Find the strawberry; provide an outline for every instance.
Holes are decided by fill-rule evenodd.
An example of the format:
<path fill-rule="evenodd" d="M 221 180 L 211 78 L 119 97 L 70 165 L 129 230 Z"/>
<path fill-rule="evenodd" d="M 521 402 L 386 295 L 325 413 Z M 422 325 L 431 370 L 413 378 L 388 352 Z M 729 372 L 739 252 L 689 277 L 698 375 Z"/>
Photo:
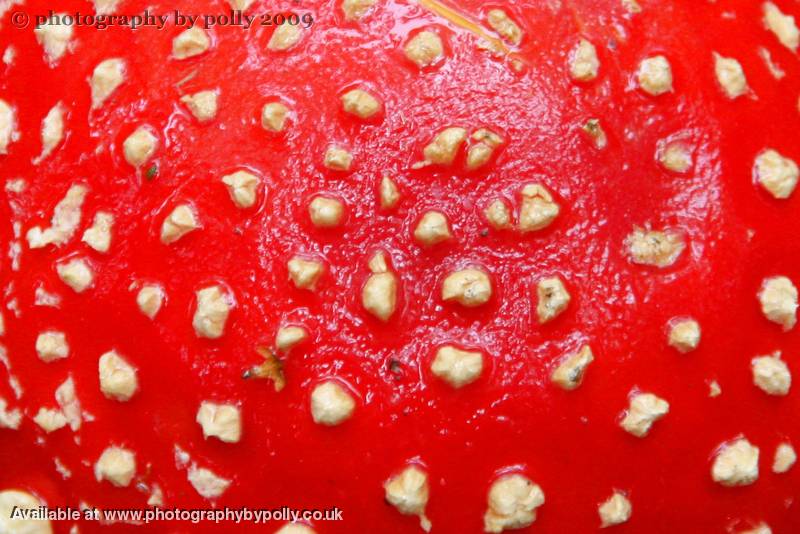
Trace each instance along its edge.
<path fill-rule="evenodd" d="M 793 532 L 800 528 L 794 448 L 800 443 L 799 403 L 790 379 L 798 370 L 797 286 L 800 281 L 800 242 L 790 229 L 800 214 L 796 133 L 800 128 L 797 5 L 787 0 L 714 2 L 611 0 L 524 2 L 338 0 L 334 2 L 181 2 L 36 0 L 3 8 L 0 36 L 0 133 L 3 326 L 0 379 L 0 532 L 217 532 L 214 521 L 165 520 L 134 527 L 135 517 L 92 516 L 93 510 L 317 509 L 329 512 L 289 525 L 285 517 L 238 527 L 259 532 L 497 532 L 532 525 L 535 532 L 587 532 L 602 526 L 628 532 Z M 35 523 L 29 531 L 7 517 L 11 509 L 41 505 L 89 509 L 77 519 Z"/>

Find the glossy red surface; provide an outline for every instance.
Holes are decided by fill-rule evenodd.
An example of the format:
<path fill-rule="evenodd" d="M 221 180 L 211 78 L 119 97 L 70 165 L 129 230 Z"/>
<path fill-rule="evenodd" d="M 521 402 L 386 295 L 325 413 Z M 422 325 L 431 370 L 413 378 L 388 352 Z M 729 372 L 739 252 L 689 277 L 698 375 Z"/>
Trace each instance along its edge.
<path fill-rule="evenodd" d="M 547 494 L 532 533 L 588 532 L 598 527 L 597 506 L 616 488 L 629 493 L 634 516 L 614 532 L 725 532 L 767 521 L 776 533 L 800 532 L 800 470 L 777 476 L 770 471 L 775 446 L 783 439 L 800 446 L 798 394 L 771 398 L 751 384 L 750 358 L 780 349 L 791 370 L 800 374 L 798 329 L 785 333 L 761 315 L 755 295 L 764 276 L 783 274 L 800 282 L 800 243 L 795 234 L 800 198 L 777 202 L 752 183 L 752 159 L 767 146 L 798 160 L 800 63 L 762 27 L 758 2 L 643 2 L 644 12 L 628 16 L 618 1 L 516 2 L 506 7 L 523 28 L 522 72 L 478 49 L 475 36 L 409 1 L 388 0 L 358 23 L 346 22 L 335 2 L 256 3 L 249 11 L 312 13 L 316 22 L 298 46 L 283 54 L 266 50 L 272 28 L 213 27 L 213 49 L 185 62 L 168 58 L 177 29 L 76 28 L 74 48 L 51 70 L 31 29 L 15 30 L 3 15 L 0 48 L 13 44 L 18 56 L 0 75 L 0 96 L 17 107 L 21 138 L 0 161 L 2 179 L 24 177 L 29 187 L 0 203 L 2 242 L 12 241 L 12 221 L 26 229 L 49 221 L 54 206 L 73 182 L 90 186 L 78 236 L 62 248 L 23 249 L 18 273 L 2 258 L 3 303 L 19 302 L 19 317 L 5 308 L 7 356 L 25 394 L 16 401 L 0 367 L 0 395 L 27 414 L 19 431 L 0 430 L 0 487 L 26 487 L 51 505 L 144 506 L 148 494 L 95 482 L 91 466 L 110 442 L 136 451 L 140 480 L 163 488 L 166 506 L 206 507 L 174 462 L 174 445 L 233 482 L 217 506 L 341 507 L 345 521 L 314 524 L 318 533 L 419 531 L 418 521 L 384 503 L 382 481 L 413 458 L 425 464 L 431 477 L 430 517 L 434 532 L 480 532 L 488 487 L 498 470 L 517 465 Z M 410 169 L 433 134 L 449 125 L 498 128 L 509 141 L 491 165 L 478 172 L 463 171 L 463 154 L 453 167 Z M 547 184 L 563 207 L 552 227 L 530 235 L 487 230 L 481 209 L 498 194 L 518 204 L 520 186 L 533 180 Z M 403 289 L 397 314 L 385 325 L 368 316 L 359 303 L 371 250 L 389 251 Z M 635 224 L 680 229 L 689 247 L 676 265 L 663 270 L 632 265 L 622 243 Z M 729 489 L 711 482 L 710 458 L 717 445 L 741 433 L 761 448 L 761 476 L 753 486 Z M 241 371 L 261 361 L 254 347 L 270 344 L 279 324 L 303 323 L 312 339 L 285 358 L 286 389 L 277 394 L 267 381 L 242 381 Z M 430 375 L 429 362 L 438 343 L 481 348 L 490 357 L 479 382 L 455 392 Z M 191 327 L 195 291 L 212 280 L 225 283 L 237 300 L 221 340 L 198 340 Z M 359 396 L 355 416 L 338 428 L 315 426 L 307 403 L 312 386 L 328 375 L 348 382 Z M 489 305 L 469 311 L 440 301 L 439 285 L 451 268 L 479 264 L 492 274 L 496 292 Z M 84 409 L 95 417 L 76 434 L 65 428 L 46 436 L 31 420 L 40 406 L 54 406 L 53 390 L 71 374 Z M 140 392 L 128 403 L 110 401 L 98 390 L 97 357 L 113 347 L 139 368 Z M 237 445 L 204 439 L 194 416 L 201 399 L 237 402 L 243 409 L 243 438 Z M 633 387 L 667 398 L 672 408 L 644 440 L 628 435 L 616 424 Z M 122 140 L 145 122 L 160 132 L 156 178 L 139 177 L 122 158 Z M 557 272 L 574 297 L 566 313 L 543 327 L 535 319 L 534 281 Z M 564 393 L 548 381 L 554 361 L 587 341 L 597 356 L 579 390 Z M 99 60 L 125 57 L 130 76 L 101 110 L 90 112 L 89 75 Z M 402 43 L 419 28 L 436 28 L 446 40 L 446 61 L 422 73 L 402 56 Z M 673 65 L 675 92 L 655 98 L 636 90 L 634 74 L 641 58 L 663 52 Z M 740 60 L 754 94 L 731 102 L 724 98 L 714 79 L 712 50 Z M 238 210 L 219 178 L 242 166 L 258 170 L 266 185 L 254 209 Z M 414 222 L 427 207 L 444 211 L 456 236 L 450 243 L 423 250 L 410 238 Z M 338 196 L 347 203 L 346 224 L 341 229 L 318 231 L 308 221 L 307 200 L 321 190 Z M 196 205 L 203 228 L 166 247 L 157 238 L 163 216 L 183 200 Z M 285 263 L 296 252 L 321 256 L 329 268 L 315 294 L 295 289 L 288 280 Z M 602 67 L 597 81 L 577 85 L 568 78 L 567 55 L 581 35 L 596 43 Z M 342 112 L 338 96 L 353 85 L 371 88 L 386 106 L 380 120 L 364 124 Z M 59 100 L 68 108 L 66 141 L 38 166 L 40 121 Z M 77 296 L 56 277 L 54 261 L 72 255 L 89 258 L 96 271 L 95 287 Z M 695 316 L 704 330 L 699 350 L 683 356 L 666 346 L 666 322 L 676 316 Z M 686 176 L 669 173 L 655 162 L 656 145 L 664 138 L 681 138 L 694 147 L 694 166 Z M 97 209 L 112 211 L 117 219 L 110 253 L 96 254 L 78 239 Z M 209 124 L 199 124 L 178 100 L 182 94 L 209 88 L 221 90 L 219 113 Z M 34 339 L 45 328 L 63 329 L 71 346 L 70 358 L 46 365 L 35 356 Z M 153 322 L 137 311 L 132 283 L 157 280 L 166 287 L 167 303 Z M 293 115 L 286 135 L 270 135 L 259 126 L 260 107 L 276 95 L 292 105 Z M 127 1 L 122 10 L 221 14 L 224 2 L 178 3 Z M 82 522 L 81 532 L 183 532 L 214 529 L 213 525 L 103 526 Z M 321 166 L 328 144 L 341 143 L 356 155 L 351 173 L 336 173 Z M 404 198 L 390 214 L 377 208 L 377 184 L 385 172 L 398 182 Z M 9 10 L 92 12 L 86 1 L 32 2 Z M 610 139 L 607 149 L 598 152 L 579 129 L 591 117 L 599 118 Z M 59 309 L 32 305 L 37 286 L 64 297 Z M 788 75 L 775 81 L 756 51 L 764 45 Z M 491 6 L 469 0 L 457 8 L 478 22 Z M 52 463 L 56 457 L 73 472 L 63 481 Z M 710 380 L 721 383 L 722 396 L 708 397 Z M 797 16 L 797 4 L 784 0 L 776 3 Z"/>

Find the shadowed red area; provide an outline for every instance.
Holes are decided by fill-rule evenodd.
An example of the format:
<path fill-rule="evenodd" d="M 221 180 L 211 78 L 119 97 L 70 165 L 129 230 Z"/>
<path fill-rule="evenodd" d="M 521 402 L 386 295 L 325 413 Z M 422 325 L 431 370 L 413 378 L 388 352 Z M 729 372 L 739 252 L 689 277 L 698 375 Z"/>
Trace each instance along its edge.
<path fill-rule="evenodd" d="M 488 487 L 498 471 L 514 465 L 541 486 L 547 498 L 531 533 L 589 532 L 598 527 L 597 505 L 617 489 L 628 492 L 634 516 L 614 532 L 722 532 L 767 522 L 777 534 L 800 531 L 799 469 L 777 476 L 770 471 L 775 446 L 784 439 L 800 446 L 798 393 L 770 398 L 752 384 L 749 362 L 755 356 L 781 349 L 792 372 L 800 374 L 798 329 L 785 333 L 762 316 L 755 296 L 763 278 L 781 273 L 800 283 L 800 243 L 795 234 L 800 198 L 778 202 L 752 183 L 752 160 L 766 146 L 800 161 L 799 60 L 762 27 L 758 2 L 642 2 L 643 13 L 630 16 L 616 0 L 458 4 L 459 11 L 480 22 L 491 7 L 504 7 L 523 28 L 522 71 L 478 48 L 475 36 L 405 0 L 381 1 L 361 22 L 346 22 L 337 3 L 255 2 L 250 13 L 309 12 L 315 22 L 298 46 L 283 54 L 266 50 L 272 27 L 214 27 L 211 51 L 183 62 L 170 59 L 171 40 L 181 29 L 76 28 L 73 50 L 50 69 L 31 30 L 10 27 L 11 12 L 92 11 L 89 2 L 31 0 L 2 17 L 0 50 L 12 43 L 18 55 L 11 66 L 0 66 L 0 97 L 16 107 L 21 137 L 0 160 L 0 178 L 25 178 L 25 192 L 4 194 L 1 229 L 4 253 L 16 222 L 22 230 L 48 223 L 55 205 L 74 182 L 90 186 L 78 235 L 62 248 L 24 249 L 16 272 L 5 254 L 0 262 L 8 358 L 25 394 L 16 400 L 0 367 L 0 395 L 27 414 L 19 431 L 0 430 L 0 488 L 21 487 L 38 495 L 51 506 L 144 507 L 148 493 L 95 481 L 92 466 L 106 446 L 119 443 L 137 453 L 137 481 L 162 487 L 166 507 L 208 508 L 174 463 L 174 446 L 181 446 L 196 462 L 234 481 L 215 506 L 342 508 L 344 522 L 316 522 L 317 533 L 418 532 L 418 519 L 402 516 L 383 500 L 382 481 L 415 458 L 427 467 L 432 491 L 427 511 L 435 532 L 480 532 Z M 508 142 L 489 166 L 475 172 L 464 171 L 463 154 L 453 166 L 412 169 L 433 134 L 451 125 L 500 130 Z M 563 208 L 552 227 L 529 235 L 489 230 L 481 210 L 498 195 L 519 206 L 518 190 L 530 181 L 546 184 Z M 761 478 L 749 488 L 722 488 L 709 477 L 711 455 L 719 444 L 742 434 L 761 449 Z M 400 308 L 386 325 L 366 315 L 359 302 L 371 251 L 388 251 L 401 283 Z M 686 237 L 688 249 L 674 266 L 661 270 L 634 265 L 625 257 L 624 239 L 636 225 L 676 229 Z M 255 346 L 270 345 L 279 325 L 305 324 L 312 338 L 285 357 L 286 388 L 277 394 L 267 381 L 244 381 L 241 372 L 260 361 Z M 430 374 L 429 364 L 438 345 L 449 342 L 486 351 L 488 368 L 477 382 L 455 392 Z M 307 405 L 311 388 L 325 376 L 345 380 L 359 396 L 354 417 L 336 429 L 314 425 Z M 492 274 L 496 294 L 487 306 L 467 311 L 439 299 L 440 283 L 449 270 L 475 263 Z M 237 300 L 221 340 L 201 340 L 191 330 L 195 291 L 214 281 L 225 283 Z M 95 418 L 75 434 L 65 428 L 46 436 L 31 420 L 41 406 L 55 407 L 54 389 L 72 375 L 84 410 Z M 138 368 L 140 391 L 126 404 L 107 400 L 98 387 L 97 358 L 113 347 Z M 616 424 L 634 387 L 668 399 L 671 412 L 642 440 L 627 434 Z M 205 399 L 241 404 L 244 436 L 237 445 L 204 439 L 194 414 Z M 124 163 L 121 141 L 142 123 L 158 131 L 157 174 L 151 181 Z M 537 324 L 533 288 L 538 278 L 560 274 L 574 298 L 566 312 L 550 324 Z M 100 110 L 90 111 L 89 77 L 96 64 L 112 56 L 128 61 L 127 80 Z M 555 361 L 588 342 L 596 357 L 580 389 L 564 393 L 548 381 Z M 410 33 L 435 28 L 445 39 L 446 60 L 422 72 L 404 58 L 402 48 Z M 660 52 L 672 62 L 675 92 L 654 98 L 635 88 L 638 61 Z M 729 102 L 714 79 L 712 51 L 740 60 L 753 94 Z M 414 222 L 430 207 L 448 214 L 455 240 L 424 250 L 411 239 Z M 263 185 L 256 208 L 236 209 L 220 178 L 245 166 L 260 173 Z M 318 191 L 338 195 L 347 205 L 344 227 L 322 231 L 311 227 L 306 204 Z M 195 205 L 203 228 L 167 247 L 158 240 L 162 219 L 182 201 Z M 295 252 L 319 256 L 328 269 L 315 293 L 299 291 L 288 280 L 286 262 Z M 582 36 L 596 44 L 601 64 L 599 79 L 578 85 L 568 78 L 568 54 Z M 363 123 L 341 111 L 341 91 L 357 86 L 372 89 L 386 108 L 379 121 Z M 40 121 L 58 101 L 68 109 L 65 142 L 38 166 Z M 55 261 L 69 256 L 87 257 L 97 272 L 94 287 L 77 296 L 56 277 Z M 693 147 L 694 166 L 685 176 L 664 171 L 654 157 L 660 139 L 682 139 Z M 666 323 L 688 314 L 702 324 L 702 345 L 688 355 L 666 346 Z M 224 13 L 225 2 L 125 2 L 120 12 Z M 116 216 L 111 250 L 103 256 L 78 239 L 100 208 Z M 201 126 L 179 101 L 181 95 L 213 87 L 221 92 L 218 116 Z M 82 521 L 81 532 L 185 532 L 221 529 L 208 524 L 101 525 Z M 260 106 L 278 96 L 294 110 L 286 135 L 267 134 L 259 125 Z M 47 365 L 33 348 L 39 331 L 62 329 L 72 349 L 69 358 Z M 134 285 L 151 281 L 164 284 L 167 302 L 153 322 L 137 311 Z M 333 142 L 354 152 L 353 170 L 341 174 L 322 167 L 323 151 Z M 393 213 L 378 209 L 377 186 L 384 173 L 394 177 L 404 197 Z M 590 118 L 599 118 L 610 140 L 599 152 L 579 129 Z M 59 309 L 32 305 L 37 286 L 64 297 Z M 764 45 L 788 75 L 775 81 L 756 51 Z M 54 457 L 73 472 L 67 481 L 56 472 Z M 719 398 L 707 395 L 711 379 L 723 387 Z M 782 0 L 780 8 L 797 15 L 797 4 Z M 20 316 L 5 308 L 16 300 Z"/>

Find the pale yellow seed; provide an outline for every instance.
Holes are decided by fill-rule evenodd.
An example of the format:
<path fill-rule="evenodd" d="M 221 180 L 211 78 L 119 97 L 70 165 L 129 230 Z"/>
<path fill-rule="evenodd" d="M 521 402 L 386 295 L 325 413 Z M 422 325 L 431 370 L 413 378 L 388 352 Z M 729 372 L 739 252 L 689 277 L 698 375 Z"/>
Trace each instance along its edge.
<path fill-rule="evenodd" d="M 669 230 L 661 231 L 645 230 L 635 227 L 633 232 L 626 238 L 626 244 L 632 262 L 638 264 L 664 268 L 674 264 L 685 249 L 685 244 L 681 236 Z"/>
<path fill-rule="evenodd" d="M 295 346 L 307 340 L 309 336 L 308 332 L 304 327 L 296 326 L 287 326 L 279 329 L 275 338 L 275 346 L 279 351 L 286 352 Z"/>
<path fill-rule="evenodd" d="M 431 372 L 455 388 L 460 388 L 477 380 L 481 375 L 483 368 L 483 354 L 479 351 L 466 351 L 450 345 L 446 345 L 439 348 L 431 365 Z"/>
<path fill-rule="evenodd" d="M 274 132 L 280 132 L 284 130 L 289 112 L 289 109 L 283 104 L 279 102 L 271 102 L 263 105 L 261 116 L 261 125 L 266 130 Z"/>
<path fill-rule="evenodd" d="M 290 49 L 296 45 L 300 41 L 303 36 L 303 30 L 300 25 L 282 24 L 277 26 L 267 45 L 268 49 L 275 51 L 285 51 Z"/>
<path fill-rule="evenodd" d="M 592 351 L 588 345 L 584 345 L 577 353 L 567 355 L 560 363 L 553 372 L 551 376 L 551 380 L 560 387 L 566 390 L 574 390 L 582 383 L 585 372 L 594 359 Z"/>
<path fill-rule="evenodd" d="M 582 127 L 582 129 L 593 142 L 597 149 L 604 149 L 608 143 L 608 139 L 606 134 L 600 123 L 599 119 L 589 119 Z"/>
<path fill-rule="evenodd" d="M 521 474 L 514 473 L 503 475 L 492 484 L 488 496 L 488 506 L 484 516 L 484 532 L 499 533 L 509 529 L 517 529 L 529 526 L 537 519 L 537 509 L 545 503 L 545 496 L 540 486 Z"/>
<path fill-rule="evenodd" d="M 92 109 L 96 109 L 102 106 L 105 101 L 113 94 L 125 79 L 125 72 L 126 68 L 124 59 L 112 58 L 99 62 L 92 72 L 92 77 L 89 81 L 89 85 L 92 90 Z"/>
<path fill-rule="evenodd" d="M 798 289 L 787 276 L 774 276 L 764 279 L 757 295 L 762 312 L 767 319 L 782 326 L 784 331 L 788 331 L 794 328 L 797 322 L 798 298 Z"/>
<path fill-rule="evenodd" d="M 682 319 L 674 322 L 670 327 L 668 339 L 669 345 L 682 353 L 686 353 L 695 350 L 700 342 L 701 336 L 701 332 L 699 323 L 692 319 Z"/>
<path fill-rule="evenodd" d="M 468 151 L 466 163 L 468 170 L 474 170 L 481 167 L 489 162 L 496 148 L 500 146 L 504 141 L 502 137 L 488 129 L 482 128 L 475 132 L 471 137 L 477 142 L 471 146 Z"/>
<path fill-rule="evenodd" d="M 369 262 L 369 267 L 372 273 L 367 280 L 362 290 L 362 303 L 365 309 L 372 315 L 385 322 L 389 320 L 395 311 L 397 302 L 398 280 L 397 276 L 389 270 L 385 254 L 379 251 L 373 255 Z"/>
<path fill-rule="evenodd" d="M 756 158 L 754 166 L 754 172 L 759 184 L 775 198 L 781 200 L 788 199 L 793 193 L 800 177 L 800 169 L 795 161 L 784 156 L 774 149 L 768 148 L 761 152 Z"/>
<path fill-rule="evenodd" d="M 500 9 L 493 9 L 488 12 L 487 19 L 490 27 L 506 40 L 515 45 L 519 45 L 522 39 L 522 31 L 518 25 L 512 20 L 506 12 Z"/>
<path fill-rule="evenodd" d="M 553 222 L 560 212 L 560 208 L 548 190 L 540 184 L 528 184 L 521 191 L 522 203 L 520 210 L 519 227 L 520 232 L 529 232 L 539 230 L 548 226 Z"/>
<path fill-rule="evenodd" d="M 541 279 L 537 285 L 537 296 L 538 300 L 536 312 L 540 323 L 545 323 L 554 319 L 566 310 L 571 300 L 571 296 L 562 281 L 558 276 Z"/>
<path fill-rule="evenodd" d="M 759 448 L 755 446 L 745 438 L 739 438 L 732 442 L 723 444 L 717 451 L 712 465 L 711 474 L 713 480 L 719 484 L 726 487 L 743 486 L 752 484 L 759 478 Z"/>
<path fill-rule="evenodd" d="M 207 51 L 210 47 L 211 41 L 207 33 L 200 26 L 196 26 L 182 32 L 173 39 L 172 48 L 172 56 L 176 59 L 182 60 L 199 55 Z"/>
<path fill-rule="evenodd" d="M 223 176 L 222 181 L 228 191 L 230 198 L 238 208 L 244 209 L 252 207 L 256 203 L 257 197 L 257 191 L 260 181 L 258 176 L 246 171 L 237 171 L 231 174 Z"/>
<path fill-rule="evenodd" d="M 428 246 L 440 243 L 444 241 L 449 240 L 452 236 L 447 218 L 442 212 L 432 210 L 425 213 L 417 225 L 414 231 L 414 238 L 420 244 Z"/>
<path fill-rule="evenodd" d="M 691 168 L 693 163 L 691 150 L 682 142 L 676 141 L 663 144 L 660 148 L 658 157 L 661 164 L 665 169 L 678 173 L 685 173 Z"/>
<path fill-rule="evenodd" d="M 452 164 L 457 154 L 460 147 L 466 139 L 467 135 L 466 129 L 459 127 L 449 127 L 436 134 L 436 135 L 430 143 L 423 149 L 423 154 L 426 162 L 435 164 L 446 165 Z"/>
<path fill-rule="evenodd" d="M 713 55 L 715 62 L 715 72 L 718 83 L 728 98 L 734 99 L 747 93 L 748 89 L 747 81 L 741 65 L 736 59 L 724 57 L 714 51 Z"/>
<path fill-rule="evenodd" d="M 363 119 L 369 119 L 379 112 L 381 108 L 380 102 L 371 94 L 361 89 L 354 89 L 345 93 L 341 98 L 343 108 L 346 112 Z"/>
<path fill-rule="evenodd" d="M 344 216 L 344 205 L 340 200 L 329 197 L 318 196 L 313 199 L 309 206 L 309 212 L 312 223 L 319 228 L 332 228 L 340 225 Z"/>
<path fill-rule="evenodd" d="M 484 215 L 491 226 L 495 229 L 499 230 L 506 229 L 511 227 L 511 215 L 510 210 L 506 202 L 501 199 L 495 199 L 484 211 Z"/>
<path fill-rule="evenodd" d="M 177 241 L 187 234 L 199 228 L 197 217 L 191 205 L 183 204 L 176 207 L 164 220 L 162 224 L 160 238 L 162 243 L 167 244 L 171 244 Z"/>
<path fill-rule="evenodd" d="M 628 521 L 632 514 L 632 507 L 631 503 L 626 496 L 619 492 L 615 491 L 612 496 L 605 501 L 598 507 L 598 511 L 601 521 L 601 528 L 604 528 L 624 523 Z"/>
<path fill-rule="evenodd" d="M 311 410 L 313 419 L 315 423 L 326 426 L 335 426 L 341 424 L 352 416 L 356 406 L 355 401 L 349 391 L 332 379 L 317 385 L 311 395 Z"/>
<path fill-rule="evenodd" d="M 432 526 L 430 520 L 426 517 L 425 511 L 430 493 L 427 474 L 416 466 L 410 466 L 397 475 L 384 482 L 385 497 L 387 502 L 391 504 L 402 514 L 419 516 L 421 528 L 428 533 Z"/>
<path fill-rule="evenodd" d="M 323 263 L 317 260 L 307 259 L 297 256 L 295 256 L 288 261 L 287 265 L 290 277 L 295 286 L 300 289 L 306 289 L 313 290 L 322 275 L 324 271 L 324 267 Z"/>
<path fill-rule="evenodd" d="M 353 158 L 352 154 L 348 151 L 339 147 L 331 146 L 326 151 L 324 158 L 323 165 L 329 169 L 339 171 L 346 171 L 350 169 L 352 164 Z"/>
<path fill-rule="evenodd" d="M 642 11 L 641 7 L 636 0 L 622 0 L 623 7 L 628 13 L 632 14 L 636 14 Z"/>
<path fill-rule="evenodd" d="M 491 298 L 493 290 L 491 280 L 486 272 L 480 269 L 474 268 L 469 268 L 453 272 L 445 278 L 442 288 L 442 299 L 446 301 L 454 301 L 466 307 L 476 307 L 485 304 Z"/>
<path fill-rule="evenodd" d="M 422 68 L 432 65 L 440 61 L 444 54 L 444 47 L 441 39 L 437 33 L 430 31 L 422 31 L 408 41 L 405 47 L 405 54 L 407 58 L 419 67 Z"/>
<path fill-rule="evenodd" d="M 127 137 L 123 143 L 123 151 L 125 159 L 131 166 L 138 168 L 145 164 L 152 156 L 157 148 L 158 140 L 156 136 L 151 132 L 149 127 L 145 126 L 139 126 L 132 134 Z"/>
<path fill-rule="evenodd" d="M 597 77 L 600 65 L 595 46 L 590 42 L 585 39 L 581 39 L 571 54 L 570 72 L 573 79 L 579 81 L 591 81 Z"/>
<path fill-rule="evenodd" d="M 205 122 L 209 121 L 215 117 L 218 109 L 218 95 L 217 91 L 211 90 L 206 90 L 192 94 L 181 96 L 181 102 L 185 103 L 194 117 L 201 122 Z"/>
<path fill-rule="evenodd" d="M 364 16 L 376 2 L 376 0 L 342 0 L 341 7 L 345 15 L 345 19 L 349 21 L 358 20 Z"/>
<path fill-rule="evenodd" d="M 638 72 L 638 78 L 639 84 L 642 90 L 651 95 L 656 96 L 672 91 L 673 87 L 673 78 L 670 64 L 666 57 L 660 55 L 643 60 L 640 64 Z"/>
<path fill-rule="evenodd" d="M 762 7 L 763 9 L 763 20 L 765 27 L 773 33 L 777 37 L 781 44 L 793 52 L 797 52 L 798 47 L 800 44 L 800 30 L 797 25 L 794 16 L 783 13 L 773 2 L 765 2 Z"/>
<path fill-rule="evenodd" d="M 384 176 L 381 180 L 379 188 L 380 204 L 381 208 L 385 210 L 391 210 L 396 206 L 400 199 L 400 193 L 396 184 L 390 177 Z"/>
<path fill-rule="evenodd" d="M 665 416 L 669 411 L 669 403 L 666 401 L 651 393 L 636 393 L 630 397 L 629 403 L 629 407 L 620 423 L 621 427 L 632 435 L 642 438 L 648 435 L 654 423 Z"/>

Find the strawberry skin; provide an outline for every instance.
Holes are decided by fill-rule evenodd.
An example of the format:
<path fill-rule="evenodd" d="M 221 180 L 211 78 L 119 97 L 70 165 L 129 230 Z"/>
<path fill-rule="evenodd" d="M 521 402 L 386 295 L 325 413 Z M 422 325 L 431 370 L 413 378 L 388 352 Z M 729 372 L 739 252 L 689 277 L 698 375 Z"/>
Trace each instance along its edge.
<path fill-rule="evenodd" d="M 0 163 L 3 186 L 0 214 L 3 345 L 0 398 L 21 417 L 16 429 L 0 427 L 0 490 L 18 487 L 53 507 L 143 508 L 160 491 L 164 507 L 340 508 L 343 521 L 309 521 L 316 532 L 417 532 L 429 520 L 434 532 L 482 532 L 491 485 L 503 474 L 521 473 L 544 492 L 530 532 L 589 532 L 602 525 L 598 507 L 618 491 L 633 507 L 618 532 L 743 532 L 765 524 L 777 533 L 800 530 L 799 469 L 773 473 L 773 455 L 780 444 L 800 445 L 798 392 L 755 385 L 753 359 L 779 352 L 788 374 L 800 372 L 800 345 L 789 288 L 765 306 L 765 280 L 779 276 L 800 284 L 800 242 L 792 227 L 800 215 L 799 193 L 788 186 L 800 160 L 800 69 L 789 16 L 800 17 L 796 3 L 653 1 L 508 2 L 379 0 L 358 10 L 353 2 L 253 3 L 244 12 L 256 16 L 250 27 L 222 23 L 186 36 L 172 17 L 163 27 L 75 27 L 65 49 L 33 29 L 36 15 L 96 12 L 91 2 L 34 0 L 8 9 L 0 20 L 0 98 L 15 116 Z M 740 436 L 759 449 L 757 480 L 724 483 L 711 475 L 720 452 Z M 122 0 L 111 14 L 221 15 L 230 12 L 227 2 L 157 3 Z M 70 377 L 82 409 L 79 429 L 66 424 L 48 433 L 34 420 L 42 407 L 69 415 L 54 393 Z M 404 511 L 390 495 L 390 482 L 411 466 L 426 476 L 429 499 Z M 102 524 L 81 520 L 80 532 L 211 532 L 213 523 Z M 110 446 L 134 453 L 136 466 L 130 479 L 96 467 Z M 278 13 L 297 15 L 299 26 L 261 24 Z M 201 468 L 218 477 L 222 492 L 197 482 Z M 15 10 L 32 16 L 28 28 L 13 27 Z M 275 532 L 283 521 L 238 528 Z M 71 190 L 80 205 L 59 210 Z M 54 532 L 69 532 L 72 522 L 55 522 Z"/>

